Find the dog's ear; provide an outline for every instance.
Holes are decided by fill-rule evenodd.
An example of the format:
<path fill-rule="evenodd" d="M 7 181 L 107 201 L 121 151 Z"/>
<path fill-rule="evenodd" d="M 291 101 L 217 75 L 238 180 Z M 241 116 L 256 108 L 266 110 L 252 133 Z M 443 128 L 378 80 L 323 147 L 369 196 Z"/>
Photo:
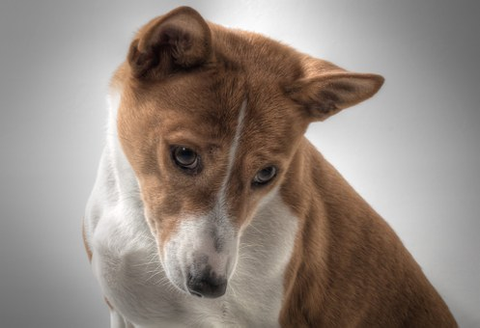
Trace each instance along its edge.
<path fill-rule="evenodd" d="M 206 22 L 197 11 L 189 7 L 180 7 L 162 16 L 157 17 L 141 28 L 131 45 L 128 56 L 128 61 L 133 74 L 136 78 L 153 79 L 159 79 L 169 74 L 178 70 L 192 68 L 201 65 L 211 59 L 212 55 L 211 32 Z"/>
<path fill-rule="evenodd" d="M 288 96 L 306 109 L 309 119 L 313 121 L 322 121 L 344 109 L 357 104 L 373 96 L 380 88 L 383 85 L 384 79 L 381 75 L 348 72 L 330 63 L 324 61 L 316 60 L 318 62 L 314 64 L 309 63 L 307 70 L 306 68 L 307 75 L 286 88 Z"/>

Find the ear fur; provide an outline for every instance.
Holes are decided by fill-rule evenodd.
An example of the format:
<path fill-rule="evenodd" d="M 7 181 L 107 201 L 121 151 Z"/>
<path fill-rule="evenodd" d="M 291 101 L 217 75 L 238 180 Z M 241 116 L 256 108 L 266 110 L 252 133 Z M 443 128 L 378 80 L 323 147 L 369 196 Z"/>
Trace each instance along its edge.
<path fill-rule="evenodd" d="M 150 79 L 161 78 L 179 69 L 191 68 L 202 64 L 211 58 L 212 52 L 212 41 L 211 32 L 206 22 L 197 11 L 189 7 L 180 7 L 172 11 L 151 21 L 141 29 L 131 44 L 128 56 L 128 61 L 134 76 L 138 78 L 146 78 Z"/>
<path fill-rule="evenodd" d="M 354 73 L 336 69 L 330 72 L 320 71 L 318 75 L 302 79 L 296 82 L 293 86 L 289 87 L 287 92 L 294 101 L 305 107 L 311 120 L 316 121 L 322 121 L 344 109 L 357 104 L 373 96 L 380 88 L 383 85 L 384 79 L 381 75 L 371 74 Z"/>

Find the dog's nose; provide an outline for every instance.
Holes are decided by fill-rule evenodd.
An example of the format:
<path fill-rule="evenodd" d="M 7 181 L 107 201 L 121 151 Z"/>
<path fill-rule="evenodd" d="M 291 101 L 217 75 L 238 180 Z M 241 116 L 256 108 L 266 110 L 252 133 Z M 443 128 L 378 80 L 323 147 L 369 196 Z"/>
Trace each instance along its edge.
<path fill-rule="evenodd" d="M 227 284 L 227 280 L 223 277 L 219 277 L 214 273 L 208 271 L 196 276 L 190 275 L 189 276 L 187 284 L 188 289 L 191 294 L 196 296 L 208 298 L 216 298 L 224 295 L 226 291 Z"/>

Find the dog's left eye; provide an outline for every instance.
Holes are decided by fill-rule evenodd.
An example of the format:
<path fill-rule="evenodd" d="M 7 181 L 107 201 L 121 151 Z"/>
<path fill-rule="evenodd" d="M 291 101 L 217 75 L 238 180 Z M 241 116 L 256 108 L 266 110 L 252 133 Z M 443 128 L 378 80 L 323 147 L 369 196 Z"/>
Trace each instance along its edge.
<path fill-rule="evenodd" d="M 172 157 L 176 165 L 185 170 L 194 171 L 198 169 L 199 163 L 199 157 L 197 153 L 191 149 L 181 146 L 173 146 L 172 149 Z"/>
<path fill-rule="evenodd" d="M 275 166 L 270 166 L 262 169 L 263 170 L 258 171 L 253 181 L 253 185 L 258 186 L 267 184 L 269 182 L 276 176 L 277 170 Z"/>

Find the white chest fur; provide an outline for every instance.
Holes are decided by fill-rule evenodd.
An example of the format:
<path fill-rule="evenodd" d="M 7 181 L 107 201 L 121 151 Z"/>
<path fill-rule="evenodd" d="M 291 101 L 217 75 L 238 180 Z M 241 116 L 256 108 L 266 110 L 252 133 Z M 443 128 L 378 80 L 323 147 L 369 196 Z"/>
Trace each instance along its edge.
<path fill-rule="evenodd" d="M 146 223 L 135 177 L 118 144 L 114 139 L 109 139 L 101 161 L 96 183 L 88 204 L 85 219 L 87 240 L 93 252 L 92 264 L 95 275 L 99 281 L 104 293 L 120 315 L 138 327 L 276 327 L 282 300 L 284 271 L 290 259 L 297 227 L 297 220 L 276 191 L 260 207 L 250 226 L 246 228 L 240 240 L 239 257 L 236 270 L 229 282 L 226 294 L 222 297 L 215 299 L 201 299 L 178 291 L 167 278 L 159 261 L 155 241 Z M 109 138 L 115 137 L 114 124 L 110 124 Z M 115 98 L 111 110 L 116 110 Z M 111 113 L 111 120 L 115 120 L 115 114 Z"/>

